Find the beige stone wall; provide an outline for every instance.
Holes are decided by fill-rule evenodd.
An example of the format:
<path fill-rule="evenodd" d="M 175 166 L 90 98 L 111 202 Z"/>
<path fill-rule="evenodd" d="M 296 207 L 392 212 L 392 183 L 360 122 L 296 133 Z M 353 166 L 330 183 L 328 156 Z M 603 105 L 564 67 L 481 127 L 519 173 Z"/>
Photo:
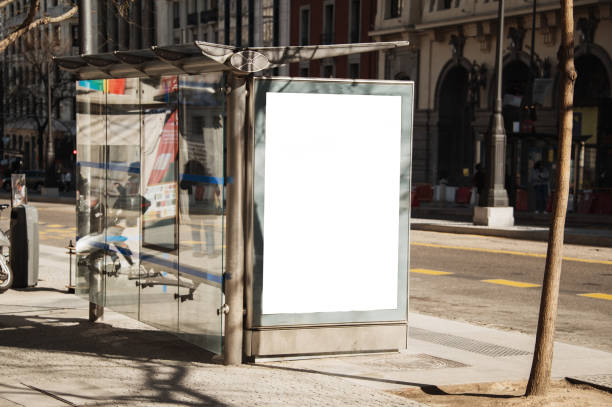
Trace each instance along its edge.
<path fill-rule="evenodd" d="M 436 94 L 441 78 L 449 64 L 453 63 L 453 49 L 449 43 L 451 36 L 461 33 L 465 38 L 462 57 L 468 62 L 487 66 L 487 85 L 480 92 L 480 103 L 474 124 L 476 135 L 486 132 L 495 94 L 495 66 L 498 2 L 490 0 L 451 0 L 449 9 L 444 9 L 445 0 L 425 0 L 414 2 L 405 1 L 402 17 L 395 19 L 384 19 L 385 0 L 380 0 L 378 4 L 378 13 L 375 26 L 371 34 L 376 41 L 409 40 L 414 51 L 418 53 L 418 74 L 416 78 L 416 103 L 414 137 L 414 182 L 435 182 L 437 177 L 437 128 L 438 116 Z M 518 57 L 528 64 L 532 43 L 532 3 L 521 0 L 505 0 L 504 63 Z M 556 0 L 538 0 L 537 5 L 535 42 L 535 57 L 541 61 L 548 60 L 551 66 L 550 75 L 556 87 L 557 67 L 557 51 L 560 40 L 560 3 Z M 599 21 L 593 42 L 604 51 L 612 80 L 612 3 L 593 0 L 574 0 L 575 22 L 593 12 Z M 554 87 L 538 110 L 537 132 L 554 134 L 556 130 L 556 112 L 554 105 L 557 91 Z M 399 70 L 407 70 L 406 62 L 398 63 L 382 51 L 379 56 L 379 78 L 392 79 Z M 521 52 L 511 52 L 508 34 L 511 27 L 521 27 L 525 30 Z M 575 40 L 577 48 L 581 47 L 581 34 L 577 29 Z"/>
<path fill-rule="evenodd" d="M 419 36 L 420 61 L 418 86 L 419 92 L 418 109 L 435 109 L 436 88 L 444 67 L 452 58 L 452 49 L 449 44 L 450 36 L 462 30 L 465 37 L 463 57 L 470 61 L 486 65 L 488 79 L 487 88 L 481 91 L 481 109 L 490 109 L 489 100 L 494 91 L 490 86 L 495 86 L 494 79 L 496 36 L 496 20 L 489 20 L 425 29 Z M 552 65 L 551 76 L 556 77 L 557 51 L 560 39 L 560 24 L 558 11 L 539 12 L 536 18 L 535 55 L 542 60 L 548 59 Z M 595 7 L 599 21 L 595 35 L 594 43 L 605 50 L 608 56 L 612 56 L 612 7 L 608 4 Z M 528 56 L 531 51 L 531 29 L 532 19 L 530 13 L 505 18 L 504 53 L 505 59 L 510 55 L 508 33 L 511 27 L 522 26 L 525 30 L 522 49 Z M 581 17 L 588 17 L 589 7 L 575 8 L 575 22 Z M 581 44 L 581 33 L 576 30 L 575 37 L 576 47 Z M 552 107 L 552 98 L 545 102 L 544 107 Z M 456 9 L 442 11 L 452 11 L 451 15 L 458 15 Z M 423 20 L 432 13 L 424 12 Z M 529 11 L 522 7 L 524 12 Z"/>

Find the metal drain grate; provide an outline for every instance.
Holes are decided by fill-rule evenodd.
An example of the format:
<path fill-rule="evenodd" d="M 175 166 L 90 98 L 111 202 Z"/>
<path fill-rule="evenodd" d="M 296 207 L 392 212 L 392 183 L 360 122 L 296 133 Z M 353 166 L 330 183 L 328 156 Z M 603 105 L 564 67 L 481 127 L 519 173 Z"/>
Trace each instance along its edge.
<path fill-rule="evenodd" d="M 436 332 L 423 329 L 409 327 L 409 334 L 410 338 L 437 344 L 467 351 L 493 357 L 521 356 L 530 354 L 532 353 L 516 349 L 475 340 L 453 335 Z"/>

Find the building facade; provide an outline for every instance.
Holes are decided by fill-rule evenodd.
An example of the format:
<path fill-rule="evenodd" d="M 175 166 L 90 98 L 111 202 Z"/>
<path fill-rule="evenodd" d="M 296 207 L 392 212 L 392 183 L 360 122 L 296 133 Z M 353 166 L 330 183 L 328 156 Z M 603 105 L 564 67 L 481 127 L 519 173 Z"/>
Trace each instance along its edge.
<path fill-rule="evenodd" d="M 373 40 L 368 33 L 373 24 L 376 13 L 376 2 L 368 0 L 293 0 L 291 4 L 291 45 L 318 45 L 369 42 Z M 309 61 L 291 65 L 290 72 L 291 76 L 312 77 L 327 77 L 360 79 L 374 79 L 377 75 L 377 53 L 366 53 L 314 61 Z"/>
<path fill-rule="evenodd" d="M 414 2 L 390 0 L 380 0 L 373 37 L 380 41 L 407 39 L 414 45 L 403 53 L 381 53 L 379 60 L 379 77 L 390 78 L 407 75 L 417 80 L 417 107 L 415 111 L 415 133 L 413 173 L 415 182 L 437 184 L 441 181 L 454 186 L 471 186 L 476 164 L 484 162 L 484 142 L 495 97 L 495 55 L 498 2 L 483 0 L 437 0 Z M 512 204 L 531 207 L 533 203 L 530 194 L 534 165 L 539 161 L 553 172 L 556 165 L 558 84 L 557 53 L 560 42 L 560 4 L 554 1 L 540 0 L 533 15 L 533 4 L 518 0 L 507 0 L 505 7 L 502 84 L 504 117 L 507 136 L 506 161 L 506 184 Z M 610 103 L 612 76 L 612 4 L 607 1 L 577 1 L 575 5 L 575 61 L 578 78 L 575 89 L 574 104 L 576 113 L 574 122 L 573 185 L 579 189 L 607 188 L 611 186 L 612 125 L 609 118 L 612 108 Z"/>
<path fill-rule="evenodd" d="M 265 47 L 289 45 L 289 22 L 290 0 L 190 0 L 186 1 L 164 0 L 156 3 L 157 20 L 157 45 L 165 45 L 185 43 L 193 41 L 200 41 L 231 45 L 238 47 Z M 288 68 L 280 67 L 277 73 L 284 75 L 288 75 Z"/>
<path fill-rule="evenodd" d="M 0 143 L 0 167 L 4 170 L 14 170 L 42 168 L 46 159 L 48 138 L 48 118 L 51 111 L 55 158 L 65 166 L 71 165 L 73 157 L 75 126 L 74 83 L 69 74 L 60 71 L 51 65 L 51 57 L 55 55 L 70 55 L 78 53 L 78 23 L 76 16 L 61 22 L 40 26 L 21 37 L 7 48 L 0 57 L 2 66 L 2 81 L 1 85 L 2 117 Z M 5 36 L 21 23 L 29 11 L 29 1 L 18 0 L 9 4 L 1 11 L 1 37 Z M 37 18 L 47 15 L 54 16 L 61 15 L 70 9 L 71 5 L 58 0 L 41 0 Z M 52 96 L 51 108 L 49 109 L 49 90 Z"/>

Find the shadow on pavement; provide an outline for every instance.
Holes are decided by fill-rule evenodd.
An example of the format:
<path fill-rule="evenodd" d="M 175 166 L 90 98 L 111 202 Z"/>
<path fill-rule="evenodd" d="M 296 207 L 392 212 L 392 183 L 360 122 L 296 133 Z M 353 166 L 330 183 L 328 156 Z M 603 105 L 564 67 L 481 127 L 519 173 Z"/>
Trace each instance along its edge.
<path fill-rule="evenodd" d="M 429 384 L 388 379 L 347 374 L 308 369 L 300 368 L 294 368 L 281 366 L 253 363 L 250 365 L 266 368 L 283 370 L 295 372 L 315 374 L 337 377 L 361 380 L 381 382 L 382 383 L 393 384 L 417 387 L 423 389 L 430 389 L 430 391 L 436 391 L 443 392 L 437 386 Z"/>
<path fill-rule="evenodd" d="M 74 295 L 73 293 L 69 293 L 66 289 L 59 289 L 51 287 L 47 287 L 35 286 L 37 287 L 19 288 L 11 288 L 12 290 L 20 292 L 55 292 L 63 294 L 67 294 Z"/>
<path fill-rule="evenodd" d="M 189 368 L 193 367 L 192 362 L 198 363 L 213 364 L 213 354 L 179 339 L 167 333 L 151 330 L 116 328 L 102 322 L 91 323 L 83 319 L 53 315 L 45 315 L 45 311 L 37 310 L 26 315 L 0 314 L 0 351 L 7 346 L 9 353 L 18 354 L 9 366 L 19 372 L 29 369 L 37 375 L 52 383 L 47 369 L 53 370 L 57 366 L 65 367 L 73 355 L 97 359 L 88 361 L 79 360 L 79 366 L 74 366 L 69 373 L 76 380 L 86 381 L 103 392 L 103 396 L 72 392 L 73 387 L 50 391 L 39 384 L 39 389 L 24 382 L 22 388 L 2 383 L 2 395 L 10 399 L 10 395 L 24 394 L 26 387 L 53 398 L 78 399 L 93 405 L 129 405 L 134 403 L 199 406 L 224 406 L 222 402 L 185 384 Z M 120 378 L 96 378 L 96 364 L 108 376 L 112 369 L 129 368 L 129 374 L 144 377 L 144 383 L 139 383 L 139 388 L 146 389 L 145 394 L 136 394 L 123 388 L 121 394 L 112 397 L 112 390 L 121 387 Z M 30 353 L 22 350 L 45 352 L 51 353 L 30 360 Z M 49 359 L 43 366 L 38 366 L 34 360 Z M 36 378 L 26 375 L 21 378 L 25 382 Z M 105 384 L 109 386 L 109 394 L 103 391 Z M 13 383 L 20 378 L 15 377 Z"/>

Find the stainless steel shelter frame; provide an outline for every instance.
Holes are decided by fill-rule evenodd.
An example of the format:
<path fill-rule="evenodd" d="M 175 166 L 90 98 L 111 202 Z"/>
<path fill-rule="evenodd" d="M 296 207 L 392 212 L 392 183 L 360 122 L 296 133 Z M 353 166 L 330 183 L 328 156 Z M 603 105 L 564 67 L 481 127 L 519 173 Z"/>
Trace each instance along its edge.
<path fill-rule="evenodd" d="M 382 311 L 377 317 L 364 313 L 356 318 L 341 318 L 309 316 L 279 317 L 262 315 L 254 305 L 253 284 L 257 282 L 255 267 L 254 209 L 253 194 L 258 186 L 254 171 L 254 140 L 256 108 L 254 104 L 258 88 L 275 87 L 282 82 L 275 81 L 253 85 L 254 73 L 285 64 L 357 53 L 379 51 L 407 46 L 408 42 L 375 43 L 238 49 L 234 47 L 202 42 L 132 51 L 116 51 L 112 53 L 55 58 L 55 62 L 63 69 L 74 72 L 78 79 L 148 78 L 164 75 L 184 75 L 223 71 L 227 72 L 226 91 L 226 140 L 227 144 L 226 183 L 226 236 L 225 269 L 223 276 L 225 304 L 221 309 L 225 314 L 223 353 L 225 364 L 239 364 L 247 357 L 302 353 L 350 352 L 400 349 L 406 347 L 407 329 L 408 234 L 412 108 L 414 88 L 412 83 L 342 81 L 319 84 L 317 92 L 396 95 L 402 98 L 402 139 L 401 220 L 404 227 L 399 233 L 400 243 L 398 261 L 398 306 L 393 310 Z M 328 340 L 341 335 L 351 335 L 350 345 L 343 345 L 337 340 L 327 347 Z M 302 81 L 283 79 L 288 87 L 299 93 Z M 302 351 L 298 346 L 315 340 L 323 345 Z M 93 304 L 94 315 L 101 312 L 99 304 Z M 245 336 L 245 314 L 247 331 Z"/>

